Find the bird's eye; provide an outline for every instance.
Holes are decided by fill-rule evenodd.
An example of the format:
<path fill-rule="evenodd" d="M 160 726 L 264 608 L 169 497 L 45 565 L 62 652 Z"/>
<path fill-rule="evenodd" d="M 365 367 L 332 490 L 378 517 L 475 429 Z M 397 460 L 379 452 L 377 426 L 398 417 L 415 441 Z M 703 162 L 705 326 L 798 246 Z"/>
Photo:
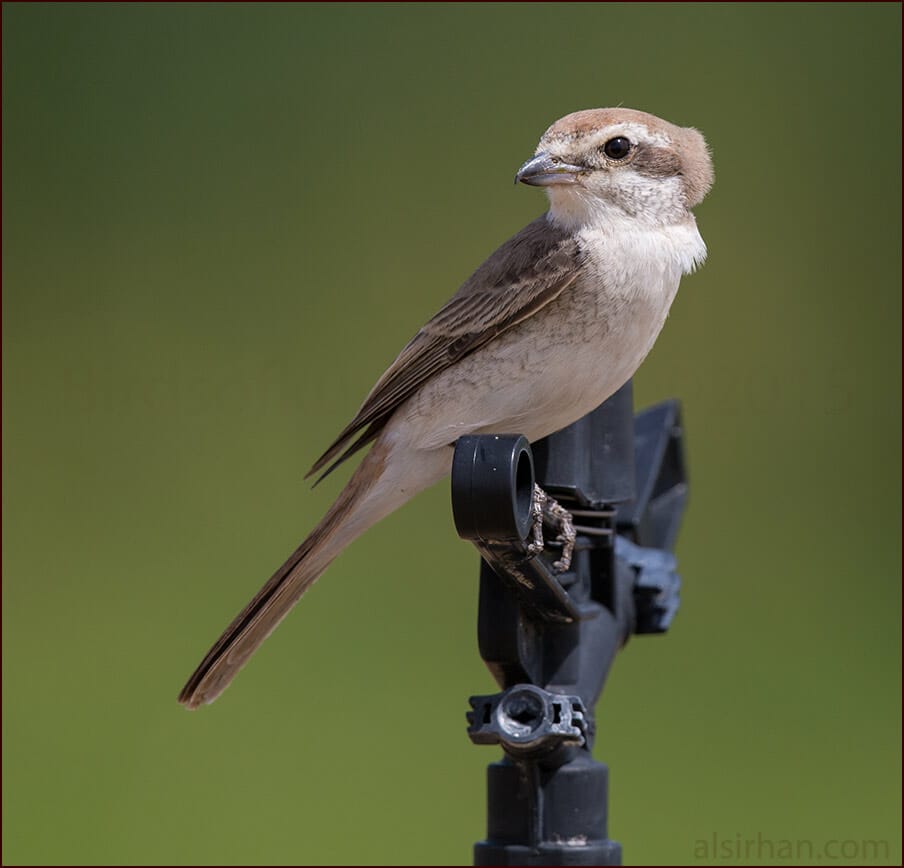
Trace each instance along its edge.
<path fill-rule="evenodd" d="M 631 143 L 626 137 L 618 136 L 607 141 L 604 146 L 603 150 L 606 156 L 614 160 L 622 160 L 629 154 L 631 147 Z"/>

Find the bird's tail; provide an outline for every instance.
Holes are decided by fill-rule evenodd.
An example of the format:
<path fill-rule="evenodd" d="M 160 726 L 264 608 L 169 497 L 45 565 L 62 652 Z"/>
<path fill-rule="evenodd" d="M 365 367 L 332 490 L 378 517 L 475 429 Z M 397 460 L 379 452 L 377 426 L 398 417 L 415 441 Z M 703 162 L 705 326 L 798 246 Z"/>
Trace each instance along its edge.
<path fill-rule="evenodd" d="M 192 709 L 215 700 L 229 684 L 241 668 L 338 554 L 361 533 L 399 506 L 426 485 L 403 489 L 393 486 L 385 473 L 389 450 L 379 441 L 364 459 L 324 518 L 224 631 L 189 679 L 179 695 L 179 702 Z"/>

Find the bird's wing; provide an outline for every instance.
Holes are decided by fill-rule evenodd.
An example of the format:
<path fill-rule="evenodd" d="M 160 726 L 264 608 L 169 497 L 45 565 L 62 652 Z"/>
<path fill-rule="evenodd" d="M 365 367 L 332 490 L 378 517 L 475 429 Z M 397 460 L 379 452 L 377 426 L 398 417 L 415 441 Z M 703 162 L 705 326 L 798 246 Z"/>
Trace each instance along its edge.
<path fill-rule="evenodd" d="M 306 476 L 314 474 L 333 461 L 317 482 L 349 457 L 377 437 L 392 415 L 424 382 L 533 314 L 559 296 L 577 278 L 582 258 L 580 248 L 575 235 L 557 228 L 543 215 L 506 242 L 478 268 L 453 297 L 413 338 L 375 385 L 354 418 L 313 466 Z"/>

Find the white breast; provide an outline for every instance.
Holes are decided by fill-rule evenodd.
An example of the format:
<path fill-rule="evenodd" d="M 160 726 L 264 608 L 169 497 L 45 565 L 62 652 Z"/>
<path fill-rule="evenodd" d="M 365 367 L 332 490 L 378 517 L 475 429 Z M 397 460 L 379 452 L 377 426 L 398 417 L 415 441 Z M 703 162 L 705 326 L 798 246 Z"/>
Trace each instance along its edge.
<path fill-rule="evenodd" d="M 634 220 L 629 225 L 580 230 L 581 244 L 587 256 L 582 276 L 550 305 L 425 384 L 403 411 L 405 439 L 416 448 L 442 448 L 467 433 L 522 433 L 534 441 L 566 426 L 599 405 L 630 378 L 651 349 L 663 325 L 683 274 L 693 269 L 705 257 L 705 246 L 691 217 L 689 222 L 674 226 L 639 229 Z"/>

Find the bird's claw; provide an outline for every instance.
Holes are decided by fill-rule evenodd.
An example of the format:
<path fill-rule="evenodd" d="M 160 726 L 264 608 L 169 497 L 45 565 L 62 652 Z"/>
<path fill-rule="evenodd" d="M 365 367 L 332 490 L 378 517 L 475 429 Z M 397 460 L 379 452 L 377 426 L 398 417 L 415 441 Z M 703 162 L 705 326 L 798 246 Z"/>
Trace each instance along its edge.
<path fill-rule="evenodd" d="M 527 547 L 527 554 L 531 557 L 538 555 L 544 550 L 543 527 L 544 509 L 549 499 L 545 491 L 538 485 L 534 483 L 531 505 L 532 530 L 533 540 Z"/>
<path fill-rule="evenodd" d="M 561 558 L 553 563 L 553 569 L 557 572 L 564 572 L 569 569 L 576 539 L 576 533 L 571 514 L 535 483 L 533 493 L 531 509 L 533 541 L 527 546 L 527 554 L 532 557 L 542 552 L 544 548 L 543 529 L 544 521 L 557 531 L 557 539 L 563 545 Z"/>
<path fill-rule="evenodd" d="M 549 497 L 544 511 L 547 519 L 552 526 L 558 530 L 557 538 L 562 544 L 562 551 L 561 558 L 553 563 L 553 567 L 556 572 L 565 572 L 570 568 L 576 537 L 576 532 L 571 514 L 563 507 L 550 497 Z"/>

